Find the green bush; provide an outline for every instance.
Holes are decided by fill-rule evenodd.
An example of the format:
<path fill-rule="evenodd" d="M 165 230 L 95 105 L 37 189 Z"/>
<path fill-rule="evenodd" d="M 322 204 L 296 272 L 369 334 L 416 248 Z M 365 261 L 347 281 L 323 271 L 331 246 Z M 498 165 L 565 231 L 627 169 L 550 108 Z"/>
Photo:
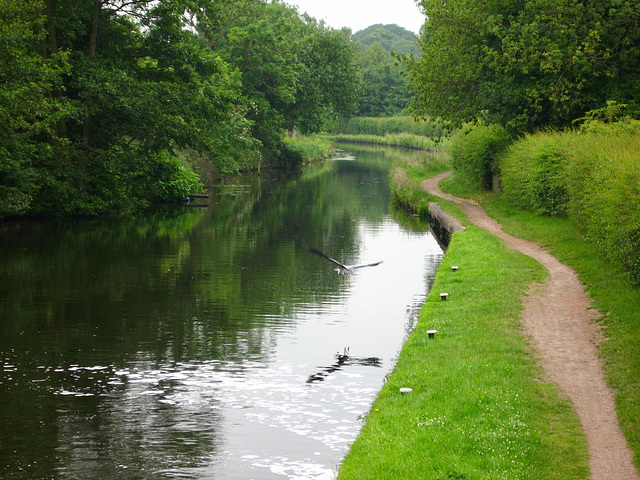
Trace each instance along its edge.
<path fill-rule="evenodd" d="M 283 140 L 289 149 L 300 153 L 304 162 L 311 162 L 320 160 L 328 157 L 333 148 L 333 141 L 328 138 L 317 135 L 305 136 L 299 134 L 292 137 L 286 136 Z"/>
<path fill-rule="evenodd" d="M 547 215 L 567 215 L 576 223 L 587 239 L 597 245 L 602 253 L 613 262 L 622 265 L 634 282 L 640 285 L 640 122 L 626 119 L 620 122 L 607 123 L 598 121 L 590 121 L 579 130 L 548 134 L 541 133 L 526 136 L 509 147 L 501 157 L 501 181 L 505 198 L 520 208 Z"/>
<path fill-rule="evenodd" d="M 197 175 L 190 169 L 181 164 L 179 160 L 165 152 L 161 153 L 149 159 L 148 168 L 144 169 L 149 176 L 141 175 L 136 181 L 138 188 L 133 190 L 139 198 L 143 198 L 146 190 L 149 203 L 157 203 L 174 201 L 177 199 L 183 199 L 191 193 L 200 191 L 200 186 Z"/>
<path fill-rule="evenodd" d="M 74 158 L 65 162 L 59 161 L 55 169 L 51 168 L 48 176 L 42 178 L 40 191 L 30 206 L 30 213 L 37 215 L 68 215 L 91 216 L 106 214 L 149 205 L 180 200 L 201 188 L 197 175 L 172 154 L 166 151 L 154 152 L 145 152 L 138 149 L 122 149 L 116 146 L 93 152 L 90 158 Z"/>
<path fill-rule="evenodd" d="M 597 244 L 612 261 L 621 263 L 634 282 L 640 284 L 640 135 L 632 129 L 625 129 L 615 124 L 608 127 L 603 125 L 598 132 L 575 134 L 580 137 L 569 153 L 571 160 L 567 171 L 568 185 L 571 197 L 570 208 L 570 215 L 590 240 Z M 638 127 L 640 122 L 635 122 Z"/>
<path fill-rule="evenodd" d="M 459 132 L 453 139 L 451 145 L 451 164 L 456 173 L 466 178 L 472 187 L 479 190 L 491 188 L 493 175 L 499 172 L 497 158 L 511 142 L 511 138 L 503 127 L 496 125 L 477 125 Z"/>
<path fill-rule="evenodd" d="M 527 210 L 546 215 L 556 215 L 566 213 L 568 200 L 566 183 L 567 179 L 566 172 L 568 160 L 566 150 L 563 145 L 563 134 L 551 135 L 528 135 L 508 147 L 502 158 L 499 167 L 501 178 L 501 186 L 506 198 L 519 207 Z"/>
<path fill-rule="evenodd" d="M 303 164 L 304 160 L 303 153 L 294 146 L 281 140 L 279 145 L 278 154 L 277 156 L 271 159 L 271 164 L 273 168 L 280 169 L 291 169 Z"/>

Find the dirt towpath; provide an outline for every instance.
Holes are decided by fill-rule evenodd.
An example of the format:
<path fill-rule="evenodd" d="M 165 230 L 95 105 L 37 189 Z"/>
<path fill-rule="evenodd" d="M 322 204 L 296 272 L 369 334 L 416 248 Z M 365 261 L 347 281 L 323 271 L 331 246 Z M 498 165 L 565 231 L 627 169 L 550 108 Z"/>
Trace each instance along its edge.
<path fill-rule="evenodd" d="M 632 453 L 620 429 L 615 408 L 613 391 L 607 385 L 601 360 L 598 356 L 597 345 L 601 337 L 598 325 L 594 321 L 600 314 L 590 307 L 590 301 L 575 272 L 533 242 L 513 237 L 503 232 L 501 225 L 487 215 L 481 207 L 471 202 L 443 193 L 438 186 L 439 181 L 446 176 L 448 172 L 422 182 L 422 188 L 432 194 L 457 203 L 461 205 L 473 223 L 502 239 L 508 247 L 521 252 L 537 260 L 549 271 L 549 277 L 543 285 L 533 285 L 530 295 L 524 298 L 524 310 L 521 317 L 527 333 L 532 339 L 549 379 L 558 384 L 575 406 L 588 442 L 592 480 L 640 480 L 632 460 Z"/>

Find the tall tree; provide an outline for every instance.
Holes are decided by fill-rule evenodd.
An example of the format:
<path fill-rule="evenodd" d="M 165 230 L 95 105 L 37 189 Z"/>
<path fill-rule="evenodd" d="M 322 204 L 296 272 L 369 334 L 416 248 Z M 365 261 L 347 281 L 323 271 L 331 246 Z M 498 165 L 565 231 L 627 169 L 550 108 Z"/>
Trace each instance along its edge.
<path fill-rule="evenodd" d="M 595 2 L 568 0 L 492 0 L 485 2 L 466 0 L 422 0 L 422 5 L 428 18 L 420 38 L 422 58 L 408 61 L 416 98 L 414 105 L 417 115 L 439 115 L 460 122 L 484 117 L 490 122 L 502 123 L 515 133 L 545 126 L 562 127 L 587 111 L 604 105 L 607 99 L 637 103 L 640 87 L 629 82 L 628 75 L 638 75 L 638 43 L 629 43 L 627 38 L 638 39 L 638 20 L 640 8 L 637 3 L 618 0 Z"/>
<path fill-rule="evenodd" d="M 17 182 L 17 177 L 33 179 L 29 208 L 32 213 L 51 212 L 93 214 L 120 208 L 133 202 L 137 204 L 182 196 L 195 187 L 195 179 L 177 160 L 175 154 L 179 149 L 190 148 L 211 157 L 219 172 L 236 172 L 242 157 L 242 148 L 253 148 L 254 143 L 247 133 L 251 123 L 245 118 L 247 103 L 241 93 L 239 74 L 235 69 L 198 43 L 194 33 L 187 28 L 185 12 L 192 2 L 185 0 L 154 2 L 143 0 L 28 0 L 32 10 L 25 10 L 23 1 L 1 0 L 15 7 L 20 13 L 2 20 L 15 26 L 5 30 L 20 39 L 6 42 L 20 50 L 20 62 L 13 53 L 2 73 L 4 82 L 26 92 L 39 103 L 38 112 L 13 94 L 14 104 L 5 104 L 3 120 L 15 123 L 27 114 L 33 119 L 30 129 L 31 144 L 26 140 L 24 125 L 19 126 L 20 139 L 14 136 L 14 150 L 4 149 L 9 159 L 1 168 L 9 172 L 0 181 L 5 191 Z M 65 71 L 52 69 L 64 58 L 70 59 Z M 11 191 L 12 199 L 28 198 Z M 35 149 L 51 152 L 55 149 L 55 154 L 43 155 Z M 63 120 L 65 128 L 53 128 Z M 45 134 L 49 136 L 48 142 L 42 142 Z M 32 73 L 25 74 L 27 64 Z"/>
<path fill-rule="evenodd" d="M 242 2 L 239 10 L 225 9 L 220 5 L 234 0 L 222 0 L 216 12 L 226 14 L 226 20 L 211 21 L 203 18 L 201 31 L 206 31 L 208 42 L 224 59 L 238 68 L 241 73 L 244 93 L 252 100 L 253 108 L 248 112 L 254 123 L 253 133 L 271 155 L 277 155 L 282 147 L 281 138 L 283 130 L 298 127 L 305 131 L 316 131 L 320 126 L 324 117 L 333 113 L 348 115 L 354 112 L 359 90 L 359 81 L 353 47 L 349 38 L 349 32 L 333 30 L 311 18 L 301 16 L 296 9 L 278 1 L 269 3 L 260 1 Z"/>
<path fill-rule="evenodd" d="M 62 88 L 62 78 L 68 71 L 67 56 L 56 52 L 45 54 L 47 37 L 46 18 L 40 0 L 0 0 L 0 90 L 0 216 L 19 214 L 29 209 L 34 197 L 38 194 L 40 180 L 39 163 L 51 157 L 56 146 L 62 140 L 57 137 L 56 125 L 71 111 L 70 104 L 56 93 Z"/>
<path fill-rule="evenodd" d="M 299 127 L 303 132 L 317 132 L 328 117 L 333 116 L 349 117 L 355 113 L 360 92 L 360 78 L 355 53 L 355 46 L 350 40 L 350 33 L 349 29 L 335 30 L 327 27 L 321 22 L 306 17 L 305 34 L 297 54 L 299 66 L 298 86 L 293 104 L 286 111 L 287 128 Z"/>
<path fill-rule="evenodd" d="M 416 37 L 409 31 L 397 25 L 385 25 L 377 24 L 360 31 L 353 35 L 354 42 L 360 47 L 357 56 L 358 62 L 363 78 L 363 91 L 359 102 L 358 115 L 375 117 L 396 115 L 405 112 L 412 98 L 406 67 L 398 62 L 399 56 L 410 54 L 417 51 Z"/>
<path fill-rule="evenodd" d="M 177 199 L 197 186 L 196 178 L 182 160 L 190 154 L 223 175 L 238 172 L 245 164 L 248 151 L 256 151 L 260 142 L 267 155 L 277 159 L 283 148 L 282 137 L 286 128 L 317 129 L 324 115 L 349 113 L 355 105 L 358 79 L 348 32 L 329 29 L 282 3 L 257 0 L 0 0 L 0 176 L 0 216 L 22 213 L 96 214 L 159 200 Z"/>

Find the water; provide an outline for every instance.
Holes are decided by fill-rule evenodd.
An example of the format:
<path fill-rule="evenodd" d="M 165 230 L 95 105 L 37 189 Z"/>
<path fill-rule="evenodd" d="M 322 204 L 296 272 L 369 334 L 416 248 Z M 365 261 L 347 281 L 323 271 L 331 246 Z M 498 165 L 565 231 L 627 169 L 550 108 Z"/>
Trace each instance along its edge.
<path fill-rule="evenodd" d="M 0 479 L 332 479 L 412 327 L 440 261 L 441 251 L 432 236 L 389 212 L 388 172 L 391 159 L 401 152 L 353 147 L 339 159 L 308 168 L 301 174 L 276 178 L 247 178 L 213 189 L 210 208 L 175 208 L 119 220 L 43 222 L 10 226 L 0 230 Z M 327 254 L 348 264 L 385 260 L 380 266 L 361 269 L 348 281 L 334 272 L 331 263 L 306 251 L 306 244 L 322 248 Z"/>

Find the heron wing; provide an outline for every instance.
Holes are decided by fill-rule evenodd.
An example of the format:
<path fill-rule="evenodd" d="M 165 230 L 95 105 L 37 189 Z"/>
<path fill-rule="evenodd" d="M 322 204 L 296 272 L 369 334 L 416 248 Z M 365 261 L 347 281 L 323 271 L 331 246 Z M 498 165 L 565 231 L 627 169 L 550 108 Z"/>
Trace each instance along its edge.
<path fill-rule="evenodd" d="M 373 263 L 360 265 L 349 266 L 349 269 L 355 269 L 367 267 L 371 267 L 376 266 L 384 262 L 382 261 L 381 261 Z"/>
<path fill-rule="evenodd" d="M 321 251 L 316 248 L 310 246 L 306 246 L 308 251 L 328 260 L 333 263 L 344 269 L 349 269 L 346 266 L 334 259 L 328 256 Z"/>

